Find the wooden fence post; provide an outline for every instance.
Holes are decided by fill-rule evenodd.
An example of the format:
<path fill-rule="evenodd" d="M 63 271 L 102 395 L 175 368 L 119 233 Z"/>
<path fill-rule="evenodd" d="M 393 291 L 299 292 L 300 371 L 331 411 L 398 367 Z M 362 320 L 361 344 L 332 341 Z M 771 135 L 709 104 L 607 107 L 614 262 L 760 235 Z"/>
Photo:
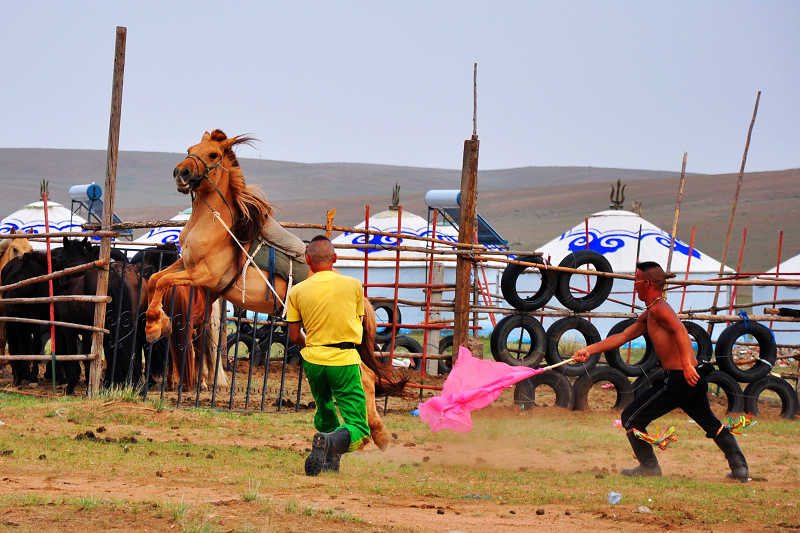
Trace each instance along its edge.
<path fill-rule="evenodd" d="M 479 146 L 477 135 L 473 135 L 472 139 L 465 140 L 462 170 L 459 227 L 459 242 L 473 244 L 476 226 L 477 180 L 477 173 Z M 472 294 L 470 279 L 472 273 L 473 259 L 465 254 L 460 254 L 457 258 L 456 266 L 453 353 L 457 354 L 460 346 L 467 346 L 467 340 L 469 328 L 470 305 Z"/>
<path fill-rule="evenodd" d="M 439 349 L 439 345 L 441 337 L 440 330 L 435 328 L 429 330 L 426 351 L 427 354 L 440 354 Z M 440 262 L 434 262 L 432 266 L 431 284 L 440 284 L 444 283 L 444 263 Z M 438 375 L 439 359 L 427 359 L 426 372 L 430 375 Z M 439 322 L 441 315 L 438 307 L 432 306 L 429 315 L 429 323 Z M 435 304 L 439 304 L 442 300 L 442 292 L 439 290 L 429 292 L 430 303 Z"/>
<path fill-rule="evenodd" d="M 122 101 L 126 41 L 126 28 L 117 26 L 116 31 L 116 36 L 112 91 L 107 157 L 107 162 L 102 223 L 102 229 L 109 229 L 113 221 L 114 204 L 118 158 L 119 136 Z M 92 346 L 91 353 L 93 357 L 90 370 L 88 393 L 90 397 L 97 395 L 100 391 L 103 345 L 103 333 L 94 332 L 92 338 Z M 109 268 L 107 263 L 99 274 L 97 284 L 97 296 L 106 296 L 108 284 Z M 106 304 L 103 300 L 95 305 L 95 327 L 103 327 L 105 322 Z M 101 239 L 100 259 L 108 261 L 110 257 L 111 238 L 106 236 Z"/>

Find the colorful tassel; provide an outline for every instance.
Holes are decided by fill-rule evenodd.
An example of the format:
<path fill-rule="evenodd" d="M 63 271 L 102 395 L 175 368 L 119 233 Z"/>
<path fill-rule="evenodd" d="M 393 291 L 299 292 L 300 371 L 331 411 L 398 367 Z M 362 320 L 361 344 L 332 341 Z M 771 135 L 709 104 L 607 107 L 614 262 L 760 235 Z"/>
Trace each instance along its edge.
<path fill-rule="evenodd" d="M 740 415 L 735 422 L 731 417 L 728 417 L 728 423 L 725 427 L 733 434 L 737 435 L 741 435 L 746 428 L 751 427 L 757 424 L 757 421 L 753 420 L 752 419 L 750 414 L 746 414 L 744 415 Z"/>
<path fill-rule="evenodd" d="M 633 428 L 633 434 L 638 438 L 653 445 L 658 446 L 661 450 L 665 450 L 670 443 L 678 441 L 678 437 L 675 431 L 675 427 L 670 425 L 669 429 L 665 427 L 661 435 L 657 436 L 648 434 Z"/>

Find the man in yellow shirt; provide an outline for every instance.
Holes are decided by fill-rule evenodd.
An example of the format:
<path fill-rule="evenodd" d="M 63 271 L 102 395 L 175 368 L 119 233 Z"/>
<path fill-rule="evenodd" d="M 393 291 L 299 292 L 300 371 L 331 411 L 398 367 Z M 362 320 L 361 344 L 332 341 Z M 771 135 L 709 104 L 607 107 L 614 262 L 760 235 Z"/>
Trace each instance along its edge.
<path fill-rule="evenodd" d="M 324 470 L 339 471 L 339 459 L 343 453 L 357 449 L 368 440 L 370 434 L 366 414 L 366 399 L 361 382 L 360 357 L 356 348 L 361 343 L 363 330 L 362 319 L 364 314 L 363 291 L 360 281 L 333 271 L 333 265 L 337 258 L 332 244 L 325 236 L 316 236 L 308 246 L 305 257 L 312 275 L 292 288 L 286 301 L 290 340 L 302 348 L 304 369 L 316 404 L 314 425 L 318 432 L 313 436 L 312 451 L 305 463 L 306 475 L 315 476 Z M 341 424 L 336 411 L 337 405 L 343 420 Z"/>

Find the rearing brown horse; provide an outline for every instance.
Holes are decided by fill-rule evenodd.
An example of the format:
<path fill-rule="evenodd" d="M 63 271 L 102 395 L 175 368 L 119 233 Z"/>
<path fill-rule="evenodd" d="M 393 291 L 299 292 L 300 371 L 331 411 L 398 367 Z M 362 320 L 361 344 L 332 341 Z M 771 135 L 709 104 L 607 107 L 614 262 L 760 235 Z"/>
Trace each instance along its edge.
<path fill-rule="evenodd" d="M 170 287 L 190 285 L 203 287 L 236 305 L 256 312 L 274 314 L 277 309 L 275 292 L 281 300 L 285 299 L 287 282 L 279 276 L 274 277 L 274 291 L 268 287 L 265 274 L 250 264 L 242 277 L 243 254 L 239 244 L 246 248 L 269 225 L 272 208 L 257 192 L 255 188 L 247 186 L 233 150 L 235 145 L 251 143 L 253 139 L 243 136 L 229 138 L 219 129 L 203 135 L 200 143 L 189 148 L 187 157 L 175 167 L 173 174 L 179 192 L 192 195 L 192 213 L 180 235 L 181 257 L 166 269 L 152 275 L 148 286 L 149 302 L 145 332 L 149 343 L 170 332 L 170 322 L 162 307 L 162 296 Z M 364 335 L 360 347 L 362 381 L 367 398 L 367 415 L 373 441 L 384 450 L 390 439 L 376 410 L 374 398 L 377 378 L 402 389 L 403 383 L 392 383 L 385 370 L 374 356 L 375 318 L 373 308 L 365 301 Z"/>

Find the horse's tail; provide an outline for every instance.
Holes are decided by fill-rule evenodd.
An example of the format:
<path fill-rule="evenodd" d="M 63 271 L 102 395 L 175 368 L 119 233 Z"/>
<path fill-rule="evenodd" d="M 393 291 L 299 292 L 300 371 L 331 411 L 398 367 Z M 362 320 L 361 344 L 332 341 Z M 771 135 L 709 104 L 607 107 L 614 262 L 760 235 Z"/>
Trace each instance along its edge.
<path fill-rule="evenodd" d="M 375 389 L 376 395 L 400 395 L 408 381 L 408 377 L 395 381 L 391 378 L 391 367 L 387 368 L 379 362 L 375 356 L 374 351 L 376 335 L 376 322 L 375 313 L 373 307 L 365 297 L 364 302 L 364 307 L 365 313 L 363 323 L 363 332 L 362 341 L 358 348 L 362 362 L 376 374 L 377 378 Z"/>

